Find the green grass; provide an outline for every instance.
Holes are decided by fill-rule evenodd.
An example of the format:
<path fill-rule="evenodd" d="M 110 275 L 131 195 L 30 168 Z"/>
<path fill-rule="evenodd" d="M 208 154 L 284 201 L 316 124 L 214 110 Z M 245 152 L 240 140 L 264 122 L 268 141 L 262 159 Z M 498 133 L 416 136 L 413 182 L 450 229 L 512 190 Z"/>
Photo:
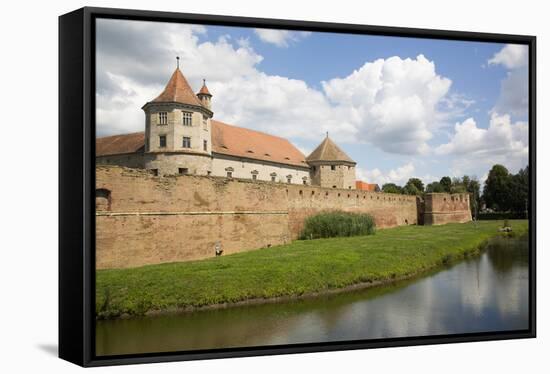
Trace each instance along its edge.
<path fill-rule="evenodd" d="M 140 315 L 153 311 L 205 306 L 211 304 L 236 302 L 254 298 L 269 298 L 281 296 L 294 296 L 344 287 L 363 282 L 387 281 L 412 275 L 479 252 L 489 238 L 499 235 L 498 228 L 502 227 L 503 221 L 485 221 L 476 223 L 452 224 L 441 226 L 406 226 L 377 231 L 376 235 L 297 241 L 290 244 L 199 261 L 154 265 L 128 269 L 98 270 L 96 277 L 96 311 L 98 318 L 110 318 L 124 315 Z M 524 235 L 528 230 L 528 221 L 510 220 L 514 235 Z"/>
<path fill-rule="evenodd" d="M 372 215 L 361 213 L 355 213 L 339 211 L 321 213 L 307 218 L 300 236 L 301 239 L 313 239 L 337 237 L 346 237 L 364 235 L 370 235 L 375 233 L 375 223 Z"/>

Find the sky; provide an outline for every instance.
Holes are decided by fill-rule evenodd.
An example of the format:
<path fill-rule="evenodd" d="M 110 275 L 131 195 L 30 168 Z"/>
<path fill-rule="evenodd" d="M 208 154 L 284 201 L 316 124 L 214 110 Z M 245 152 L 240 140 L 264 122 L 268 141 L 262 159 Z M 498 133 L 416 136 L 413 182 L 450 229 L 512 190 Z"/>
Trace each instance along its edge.
<path fill-rule="evenodd" d="M 421 178 L 425 184 L 438 180 L 443 176 L 460 177 L 468 175 L 484 181 L 491 166 L 500 162 L 514 173 L 528 164 L 528 46 L 521 45 L 361 35 L 213 26 L 105 19 L 98 19 L 96 29 L 96 136 L 103 136 L 144 131 L 145 117 L 141 107 L 159 95 L 176 67 L 176 56 L 180 56 L 180 68 L 197 93 L 204 78 L 212 95 L 213 119 L 287 138 L 307 156 L 323 139 L 326 132 L 357 164 L 357 178 L 374 184 L 395 183 L 403 186 L 410 177 Z"/>

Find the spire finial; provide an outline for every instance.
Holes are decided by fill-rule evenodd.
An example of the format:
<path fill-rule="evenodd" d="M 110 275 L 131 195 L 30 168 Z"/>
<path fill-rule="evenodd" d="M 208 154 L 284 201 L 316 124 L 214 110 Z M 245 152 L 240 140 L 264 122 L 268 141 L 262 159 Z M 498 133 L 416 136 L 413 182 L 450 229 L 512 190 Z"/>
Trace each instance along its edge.
<path fill-rule="evenodd" d="M 326 136 L 328 139 L 329 134 L 327 130 L 326 132 Z"/>
<path fill-rule="evenodd" d="M 177 69 L 179 69 L 179 61 L 180 57 L 178 56 L 176 56 L 177 64 Z"/>
<path fill-rule="evenodd" d="M 203 86 L 206 86 L 206 82 L 205 84 L 206 81 L 204 77 L 203 80 Z"/>

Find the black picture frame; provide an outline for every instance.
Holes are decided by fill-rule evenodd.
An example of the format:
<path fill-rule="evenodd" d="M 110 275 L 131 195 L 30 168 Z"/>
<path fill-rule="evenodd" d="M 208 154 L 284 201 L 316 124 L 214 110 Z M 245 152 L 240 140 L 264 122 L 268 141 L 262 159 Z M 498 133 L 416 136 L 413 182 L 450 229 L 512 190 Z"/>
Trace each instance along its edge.
<path fill-rule="evenodd" d="M 536 338 L 536 104 L 536 36 L 531 36 L 437 30 L 271 19 L 134 10 L 85 7 L 59 17 L 59 357 L 81 366 L 97 366 L 281 354 L 405 346 L 526 338 Z M 179 352 L 140 354 L 100 357 L 94 354 L 95 324 L 95 209 L 94 200 L 95 172 L 95 19 L 100 17 L 133 20 L 144 20 L 230 26 L 237 26 L 316 31 L 453 40 L 525 44 L 529 47 L 529 155 L 530 177 L 529 204 L 529 235 L 530 245 L 529 268 L 529 326 L 527 330 L 515 331 L 382 339 L 347 342 L 320 343 Z"/>

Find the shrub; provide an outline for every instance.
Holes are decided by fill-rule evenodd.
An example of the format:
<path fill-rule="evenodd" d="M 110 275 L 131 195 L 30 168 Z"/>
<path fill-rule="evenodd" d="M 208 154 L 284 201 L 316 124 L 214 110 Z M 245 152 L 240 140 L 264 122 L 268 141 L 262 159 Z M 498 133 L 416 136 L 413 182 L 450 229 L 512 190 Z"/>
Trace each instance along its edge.
<path fill-rule="evenodd" d="M 373 217 L 369 214 L 335 211 L 337 212 L 327 212 L 318 214 L 307 218 L 299 239 L 311 239 L 335 237 L 344 237 L 366 235 L 370 235 L 375 233 L 375 223 Z"/>

